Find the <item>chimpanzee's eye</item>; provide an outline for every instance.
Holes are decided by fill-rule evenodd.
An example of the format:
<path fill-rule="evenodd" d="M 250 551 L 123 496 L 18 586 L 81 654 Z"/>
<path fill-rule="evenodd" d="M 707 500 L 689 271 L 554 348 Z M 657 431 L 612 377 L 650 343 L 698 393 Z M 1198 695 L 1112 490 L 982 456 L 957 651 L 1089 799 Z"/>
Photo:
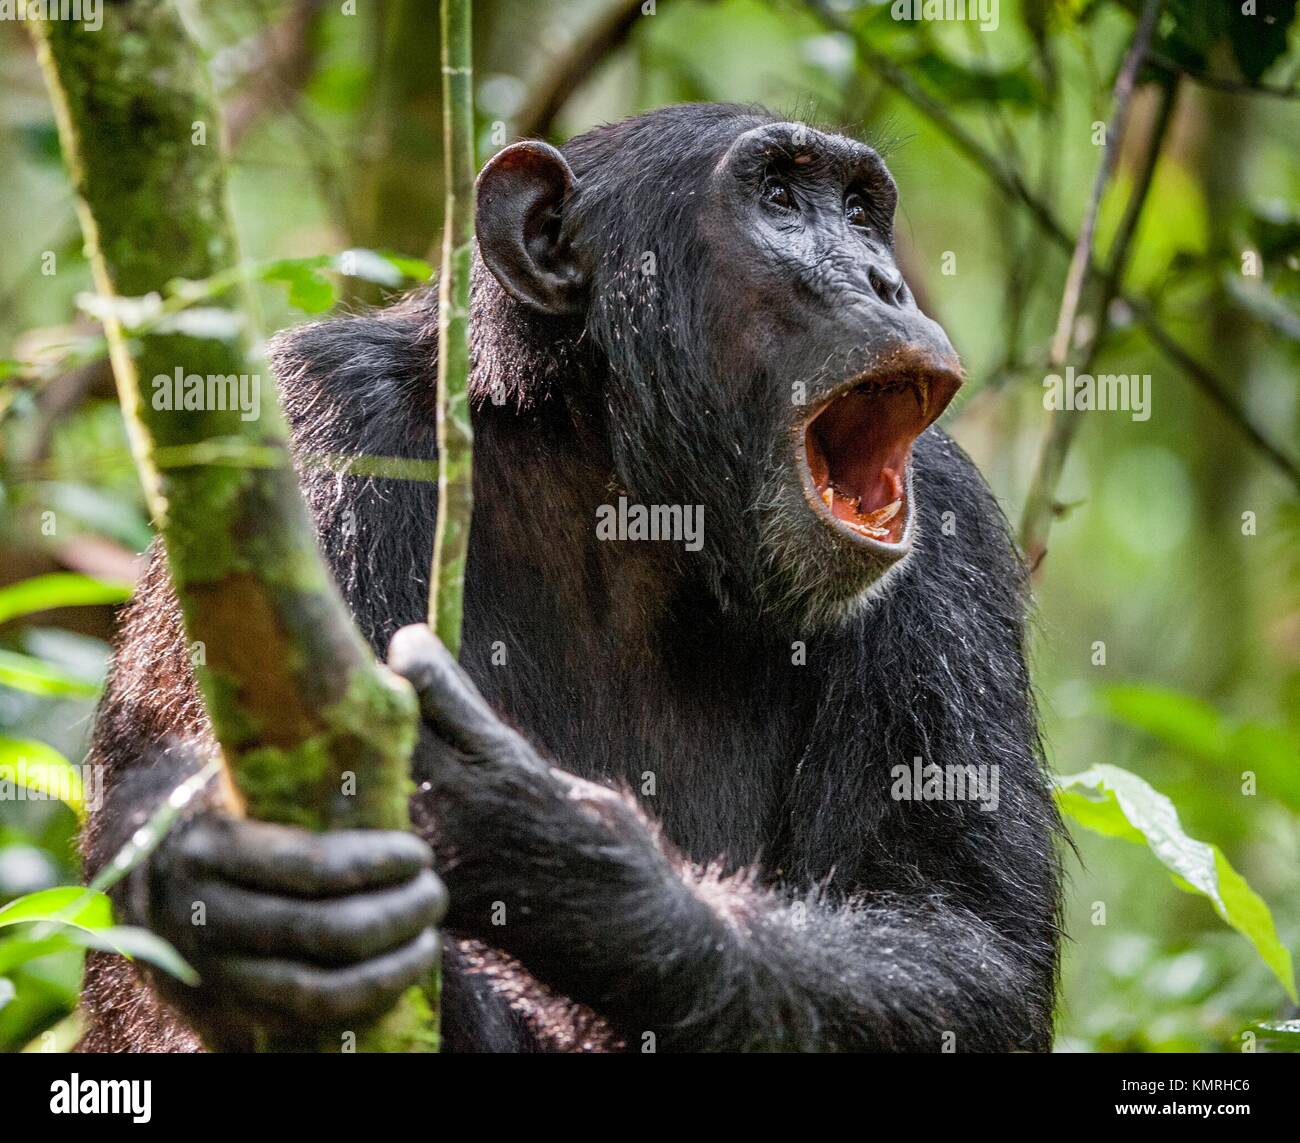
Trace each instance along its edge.
<path fill-rule="evenodd" d="M 845 203 L 845 218 L 851 226 L 865 229 L 871 224 L 865 202 L 859 194 L 854 193 L 847 196 Z"/>
<path fill-rule="evenodd" d="M 791 209 L 795 206 L 793 195 L 785 184 L 775 177 L 769 176 L 765 179 L 761 192 L 761 198 L 768 204 L 783 209 Z"/>

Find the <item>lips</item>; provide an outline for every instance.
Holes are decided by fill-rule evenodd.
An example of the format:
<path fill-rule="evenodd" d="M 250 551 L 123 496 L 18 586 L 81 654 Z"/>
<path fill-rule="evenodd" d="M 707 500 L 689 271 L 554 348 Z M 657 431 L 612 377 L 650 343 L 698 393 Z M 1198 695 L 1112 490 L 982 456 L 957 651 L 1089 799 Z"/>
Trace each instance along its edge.
<path fill-rule="evenodd" d="M 954 370 L 911 365 L 889 371 L 875 370 L 852 379 L 810 417 L 803 426 L 804 488 L 815 511 L 840 537 L 884 553 L 904 554 L 911 529 L 912 509 L 909 498 L 909 469 L 913 442 L 944 410 L 960 385 L 960 375 Z"/>

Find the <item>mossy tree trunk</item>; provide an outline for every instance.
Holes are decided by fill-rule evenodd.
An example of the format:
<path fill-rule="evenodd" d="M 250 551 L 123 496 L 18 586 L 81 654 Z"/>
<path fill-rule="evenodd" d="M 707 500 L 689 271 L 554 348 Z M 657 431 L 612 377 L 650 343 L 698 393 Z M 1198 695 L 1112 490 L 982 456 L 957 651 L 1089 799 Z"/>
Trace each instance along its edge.
<path fill-rule="evenodd" d="M 409 757 L 415 737 L 415 702 L 407 685 L 372 660 L 320 558 L 285 447 L 285 433 L 272 380 L 251 353 L 256 337 L 248 286 L 229 291 L 215 302 L 230 319 L 205 323 L 219 336 L 193 336 L 187 324 L 125 329 L 122 301 L 160 292 L 175 279 L 205 279 L 238 265 L 238 251 L 228 212 L 216 108 L 202 60 L 171 0 L 125 0 L 104 7 L 102 30 L 91 32 L 74 20 L 38 24 L 37 39 L 101 306 L 120 398 L 151 513 L 162 532 L 189 639 L 205 648 L 197 677 L 231 779 L 232 807 L 262 819 L 321 827 L 408 828 Z M 437 1034 L 429 1004 L 437 985 L 415 991 L 362 1042 L 371 1049 L 436 1048 Z M 218 395 L 208 378 L 240 378 L 259 399 L 251 414 Z M 202 408 L 174 408 L 177 374 L 202 379 Z"/>

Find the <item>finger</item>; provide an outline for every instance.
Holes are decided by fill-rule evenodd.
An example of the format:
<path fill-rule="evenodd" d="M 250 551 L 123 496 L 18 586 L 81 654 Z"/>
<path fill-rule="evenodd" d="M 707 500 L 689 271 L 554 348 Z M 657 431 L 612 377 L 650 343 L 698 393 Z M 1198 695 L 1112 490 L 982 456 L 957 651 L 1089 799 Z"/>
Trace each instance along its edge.
<path fill-rule="evenodd" d="M 407 943 L 425 929 L 438 925 L 446 913 L 447 895 L 440 879 L 430 870 L 423 870 L 413 879 L 389 888 L 326 901 L 273 896 L 219 881 L 178 882 L 164 888 L 163 906 L 170 924 L 167 931 L 184 933 L 184 940 L 201 958 L 205 950 L 292 957 L 324 965 L 343 965 L 365 960 Z M 203 925 L 193 925 L 195 903 L 203 905 Z"/>
<path fill-rule="evenodd" d="M 340 968 L 325 968 L 292 960 L 254 957 L 223 957 L 205 977 L 205 984 L 234 993 L 233 1001 L 281 1012 L 307 1024 L 328 1025 L 376 1015 L 387 1009 L 407 988 L 427 978 L 442 949 L 437 933 L 430 928 L 399 948 L 359 964 Z"/>
<path fill-rule="evenodd" d="M 256 889 L 306 898 L 339 896 L 409 880 L 433 864 L 428 845 L 415 834 L 402 831 L 344 830 L 315 833 L 294 827 L 214 815 L 198 818 L 176 839 L 174 853 L 189 877 L 229 880 Z"/>
<path fill-rule="evenodd" d="M 426 624 L 414 624 L 397 630 L 390 644 L 388 663 L 393 670 L 409 680 L 417 693 L 423 718 L 443 741 L 472 757 L 488 756 L 512 744 L 513 732 L 500 719 L 484 699 L 473 682 L 442 643 Z"/>

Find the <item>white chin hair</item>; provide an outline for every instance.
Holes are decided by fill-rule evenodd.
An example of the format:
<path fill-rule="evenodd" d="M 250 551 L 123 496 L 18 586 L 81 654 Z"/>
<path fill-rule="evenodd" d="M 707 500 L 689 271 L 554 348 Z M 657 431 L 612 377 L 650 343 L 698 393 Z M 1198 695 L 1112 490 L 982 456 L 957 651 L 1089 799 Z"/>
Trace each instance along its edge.
<path fill-rule="evenodd" d="M 910 551 L 885 570 L 879 577 L 857 594 L 830 604 L 823 612 L 826 617 L 824 621 L 828 626 L 843 626 L 869 612 L 876 601 L 885 596 L 891 582 L 906 568 L 912 558 L 912 551 Z"/>

